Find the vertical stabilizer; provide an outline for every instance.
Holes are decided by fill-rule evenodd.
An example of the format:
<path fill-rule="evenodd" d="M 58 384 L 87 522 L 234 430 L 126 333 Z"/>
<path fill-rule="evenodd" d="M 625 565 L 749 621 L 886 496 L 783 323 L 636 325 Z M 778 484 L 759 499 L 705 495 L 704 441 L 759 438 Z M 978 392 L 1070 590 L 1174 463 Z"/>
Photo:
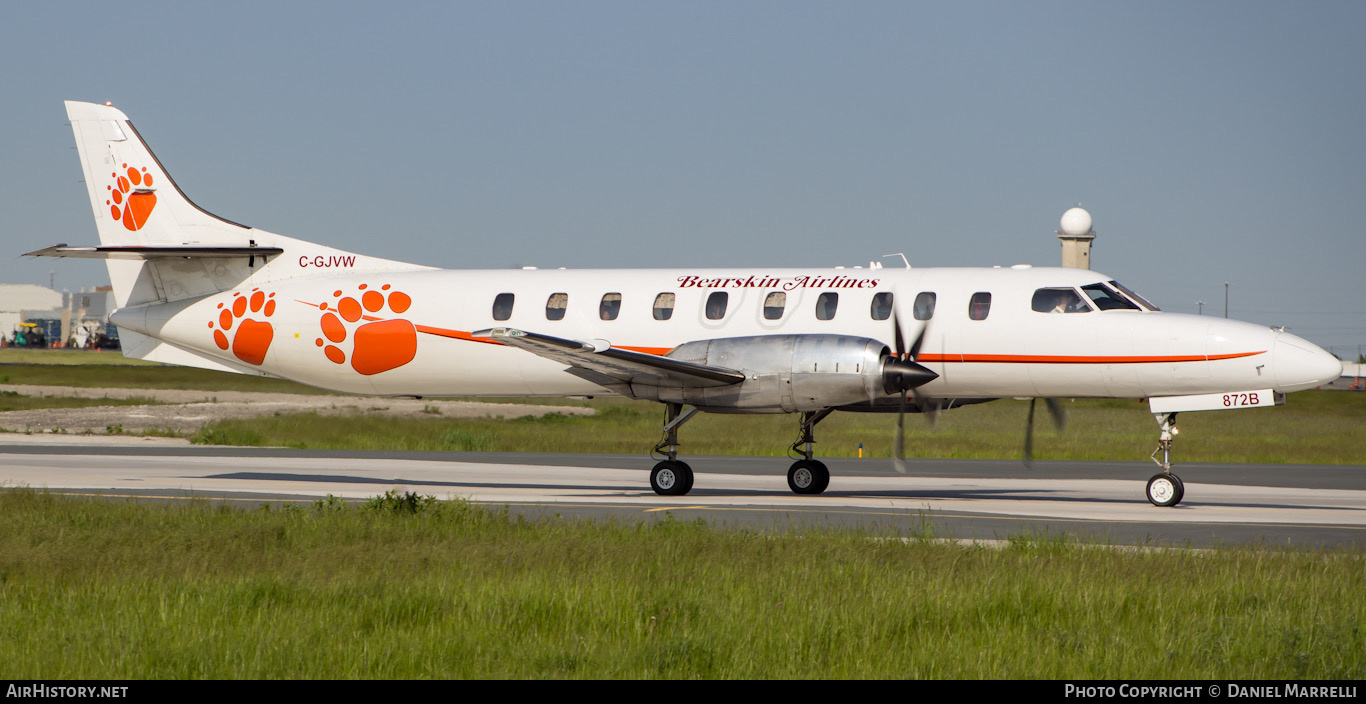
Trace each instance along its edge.
<path fill-rule="evenodd" d="M 54 248 L 37 253 L 47 256 L 97 256 L 106 260 L 118 308 L 206 296 L 243 286 L 250 279 L 254 284 L 321 273 L 318 262 L 328 265 L 332 274 L 340 268 L 351 271 L 410 270 L 429 268 L 354 254 L 251 228 L 214 215 L 196 206 L 177 186 L 124 113 L 109 105 L 67 101 L 66 108 L 73 130 L 103 252 L 75 254 Z M 129 248 L 159 248 L 158 256 L 129 254 Z M 258 247 L 272 250 L 268 256 L 240 250 Z M 163 251 L 185 248 L 185 255 Z M 109 248 L 124 248 L 119 254 L 109 254 Z"/>
<path fill-rule="evenodd" d="M 75 136 L 101 243 L 105 245 L 247 245 L 251 229 L 205 212 L 184 196 L 123 113 L 112 106 L 68 101 L 66 107 Z"/>

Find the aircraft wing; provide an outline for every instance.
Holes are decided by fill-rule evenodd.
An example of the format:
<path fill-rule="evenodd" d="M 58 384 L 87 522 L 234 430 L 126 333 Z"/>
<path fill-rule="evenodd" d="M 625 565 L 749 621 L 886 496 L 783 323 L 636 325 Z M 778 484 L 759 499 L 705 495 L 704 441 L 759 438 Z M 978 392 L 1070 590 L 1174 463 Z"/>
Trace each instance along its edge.
<path fill-rule="evenodd" d="M 64 243 L 27 253 L 22 256 L 40 256 L 97 259 L 140 260 L 170 258 L 207 257 L 222 258 L 253 257 L 258 256 L 265 257 L 283 253 L 283 249 L 278 247 L 202 246 L 187 245 L 173 246 L 69 246 Z"/>
<path fill-rule="evenodd" d="M 633 396 L 628 385 L 677 386 L 696 388 L 725 386 L 742 382 L 745 377 L 742 372 L 612 347 L 604 340 L 580 341 L 561 338 L 509 328 L 495 328 L 471 333 L 475 337 L 485 337 L 509 346 L 516 347 L 569 366 L 569 372 L 627 396 Z"/>

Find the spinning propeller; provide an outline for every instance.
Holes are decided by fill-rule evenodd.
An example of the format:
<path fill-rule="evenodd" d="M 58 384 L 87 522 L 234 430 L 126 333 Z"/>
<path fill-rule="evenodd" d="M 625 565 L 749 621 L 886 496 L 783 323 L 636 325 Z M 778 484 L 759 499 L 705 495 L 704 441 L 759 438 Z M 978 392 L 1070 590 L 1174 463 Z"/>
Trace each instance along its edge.
<path fill-rule="evenodd" d="M 1027 424 L 1023 457 L 1025 468 L 1032 468 L 1032 462 L 1033 433 L 1035 404 L 1038 398 L 1032 398 L 1030 404 L 1027 420 Z M 1066 428 L 1066 417 L 1064 409 L 1056 399 L 1050 398 L 1043 398 L 1059 434 Z"/>
<path fill-rule="evenodd" d="M 884 385 L 887 393 L 897 393 L 899 402 L 897 427 L 894 439 L 893 457 L 895 470 L 902 474 L 906 473 L 904 461 L 904 419 L 906 408 L 906 391 L 914 393 L 917 405 L 927 416 L 932 426 L 936 421 L 938 404 L 931 410 L 930 399 L 920 391 L 919 387 L 938 378 L 937 374 L 916 362 L 928 325 L 923 325 L 913 343 L 907 348 L 898 315 L 893 311 L 895 355 L 884 364 Z"/>

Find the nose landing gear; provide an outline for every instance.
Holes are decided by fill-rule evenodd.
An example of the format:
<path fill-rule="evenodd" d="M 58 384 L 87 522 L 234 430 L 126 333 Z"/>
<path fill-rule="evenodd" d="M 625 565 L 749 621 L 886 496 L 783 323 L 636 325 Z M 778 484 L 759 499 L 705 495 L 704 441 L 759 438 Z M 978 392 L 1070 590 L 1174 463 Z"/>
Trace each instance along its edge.
<path fill-rule="evenodd" d="M 1146 492 L 1148 500 L 1154 505 L 1164 507 L 1176 506 L 1184 498 L 1184 485 L 1181 479 L 1171 472 L 1170 454 L 1174 436 L 1178 432 L 1175 426 L 1176 412 L 1154 414 L 1161 430 L 1157 449 L 1152 453 L 1151 459 L 1163 470 L 1148 480 Z M 1162 452 L 1162 460 L 1158 460 L 1156 455 Z"/>

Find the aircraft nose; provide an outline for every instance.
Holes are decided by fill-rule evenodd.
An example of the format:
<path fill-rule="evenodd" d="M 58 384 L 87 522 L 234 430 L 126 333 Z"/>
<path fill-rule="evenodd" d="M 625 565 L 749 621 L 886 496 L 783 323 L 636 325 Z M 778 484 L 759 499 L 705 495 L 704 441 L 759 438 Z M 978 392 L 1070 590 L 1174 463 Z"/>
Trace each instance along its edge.
<path fill-rule="evenodd" d="M 1339 378 L 1343 370 L 1341 361 L 1312 343 L 1291 334 L 1281 333 L 1277 337 L 1273 350 L 1273 365 L 1279 392 L 1290 392 L 1314 388 Z"/>

